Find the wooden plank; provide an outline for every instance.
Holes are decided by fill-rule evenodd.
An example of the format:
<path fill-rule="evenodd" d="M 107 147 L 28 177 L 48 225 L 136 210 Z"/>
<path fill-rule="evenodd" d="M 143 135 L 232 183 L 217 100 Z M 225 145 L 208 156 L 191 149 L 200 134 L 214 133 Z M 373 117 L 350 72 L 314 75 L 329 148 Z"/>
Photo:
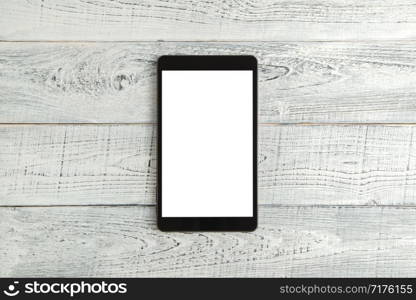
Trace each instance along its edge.
<path fill-rule="evenodd" d="M 156 80 L 155 71 L 157 57 L 163 54 L 254 54 L 259 60 L 259 122 L 416 122 L 416 55 L 415 50 L 416 42 L 373 42 L 369 43 L 134 43 L 0 43 L 0 123 L 45 122 L 69 123 L 78 122 L 130 123 L 156 121 Z"/>
<path fill-rule="evenodd" d="M 344 126 L 279 126 L 262 128 L 260 132 L 259 173 L 259 191 L 260 203 L 295 205 L 337 204 L 344 205 L 416 205 L 416 160 L 414 154 L 416 149 L 415 126 L 369 126 L 348 125 Z"/>
<path fill-rule="evenodd" d="M 0 2 L 0 39 L 7 40 L 94 40 L 114 41 L 133 40 L 137 41 L 150 40 L 264 40 L 323 40 L 414 39 L 416 30 L 416 8 L 413 2 L 408 0 L 397 0 L 393 2 L 386 0 L 373 1 L 365 0 L 357 2 L 353 0 L 337 1 L 299 0 L 295 2 L 282 0 L 272 1 L 268 0 L 256 1 L 245 0 L 237 1 L 230 0 L 220 1 L 188 1 L 184 0 L 164 1 L 145 0 L 119 1 L 100 0 L 92 1 L 68 0 L 35 0 L 31 1 L 15 0 Z"/>
<path fill-rule="evenodd" d="M 310 126 L 292 125 L 266 126 L 259 127 L 259 200 L 260 204 L 302 205 L 415 205 L 416 193 L 416 141 L 415 137 L 416 126 L 332 125 Z M 154 204 L 156 183 L 156 126 L 148 125 L 0 125 L 0 205 L 59 205 Z"/>
<path fill-rule="evenodd" d="M 416 208 L 380 207 L 260 207 L 259 227 L 254 233 L 163 233 L 157 230 L 155 224 L 155 207 L 131 206 L 127 207 L 51 207 L 29 208 L 0 208 L 0 232 L 2 239 L 0 246 L 1 261 L 0 276 L 5 277 L 47 276 L 58 277 L 77 277 L 81 276 L 106 277 L 192 277 L 196 276 L 221 277 L 260 277 L 264 276 L 307 277 L 394 277 L 405 276 L 414 277 L 416 273 L 416 261 L 413 256 L 416 243 Z"/>
<path fill-rule="evenodd" d="M 5 125 L 0 127 L 0 183 L 0 204 L 5 205 L 42 205 L 55 204 L 60 205 L 67 204 L 74 205 L 97 204 L 101 205 L 119 203 L 129 204 L 134 203 L 153 203 L 155 195 L 156 141 L 155 132 L 156 128 L 151 125 L 125 126 L 93 125 L 76 126 L 44 125 L 21 125 L 11 126 Z"/>

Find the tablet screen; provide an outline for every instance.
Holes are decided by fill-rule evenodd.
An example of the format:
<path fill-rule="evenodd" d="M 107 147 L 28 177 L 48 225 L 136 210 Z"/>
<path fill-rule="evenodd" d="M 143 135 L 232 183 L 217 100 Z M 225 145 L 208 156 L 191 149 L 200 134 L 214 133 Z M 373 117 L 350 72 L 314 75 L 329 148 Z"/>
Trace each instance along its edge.
<path fill-rule="evenodd" d="M 253 217 L 253 70 L 162 70 L 162 83 L 161 87 L 162 99 L 161 123 L 162 129 L 162 187 L 161 192 L 163 196 L 162 217 Z"/>

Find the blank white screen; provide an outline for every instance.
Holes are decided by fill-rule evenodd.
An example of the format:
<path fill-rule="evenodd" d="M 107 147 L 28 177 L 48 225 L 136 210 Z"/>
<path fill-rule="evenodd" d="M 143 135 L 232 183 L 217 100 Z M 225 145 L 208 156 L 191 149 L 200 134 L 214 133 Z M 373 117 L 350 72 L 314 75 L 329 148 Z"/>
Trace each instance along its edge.
<path fill-rule="evenodd" d="M 253 217 L 253 84 L 253 72 L 248 70 L 238 71 L 170 71 L 162 71 L 162 217 Z"/>

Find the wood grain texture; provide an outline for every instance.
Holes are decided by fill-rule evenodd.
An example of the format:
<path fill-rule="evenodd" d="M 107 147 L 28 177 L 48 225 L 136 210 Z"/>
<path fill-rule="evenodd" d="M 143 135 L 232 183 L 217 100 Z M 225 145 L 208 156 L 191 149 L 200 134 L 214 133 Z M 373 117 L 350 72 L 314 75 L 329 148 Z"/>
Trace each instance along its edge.
<path fill-rule="evenodd" d="M 202 1 L 176 0 L 172 1 L 154 0 L 141 1 L 137 0 L 122 1 L 100 0 L 91 1 L 71 0 L 0 1 L 0 40 L 97 40 L 112 41 L 135 40 L 196 40 L 200 41 L 213 40 L 306 40 L 411 39 L 416 37 L 416 6 L 412 0 L 400 0 L 392 1 L 384 0 L 374 1 L 334 0 L 330 1 L 310 0 L 287 1 L 283 0 L 270 0 L 254 1 L 250 0 Z"/>
<path fill-rule="evenodd" d="M 371 43 L 173 43 L 0 43 L 0 123 L 43 122 L 112 122 L 117 123 L 156 122 L 156 59 L 164 54 L 254 54 L 259 60 L 259 122 L 416 122 L 416 63 L 416 42 L 375 42 Z"/>
<path fill-rule="evenodd" d="M 416 243 L 416 208 L 378 207 L 260 207 L 259 227 L 254 233 L 163 233 L 157 230 L 155 224 L 155 207 L 125 207 L 74 207 L 0 208 L 0 232 L 2 239 L 0 246 L 0 276 L 17 277 L 35 276 L 60 277 L 96 276 L 113 277 L 162 277 L 166 276 L 181 277 L 207 276 L 212 277 L 268 276 L 303 277 L 319 276 L 334 277 L 383 277 L 413 276 L 416 272 L 416 261 L 413 256 Z"/>
<path fill-rule="evenodd" d="M 313 126 L 290 125 L 266 126 L 259 127 L 259 154 L 258 159 L 259 203 L 270 205 L 415 205 L 416 193 L 416 132 L 416 126 L 331 125 Z M 0 127 L 0 205 L 63 205 L 154 204 L 156 184 L 156 126 L 150 125 L 4 125 Z"/>
<path fill-rule="evenodd" d="M 93 204 L 136 203 L 153 203 L 155 194 L 156 143 L 155 126 L 86 126 L 62 126 L 56 125 L 44 126 L 40 125 L 30 126 L 19 125 L 15 126 L 0 126 L 0 162 L 1 168 L 0 203 L 4 205 L 22 205 L 69 204 L 78 205 Z"/>

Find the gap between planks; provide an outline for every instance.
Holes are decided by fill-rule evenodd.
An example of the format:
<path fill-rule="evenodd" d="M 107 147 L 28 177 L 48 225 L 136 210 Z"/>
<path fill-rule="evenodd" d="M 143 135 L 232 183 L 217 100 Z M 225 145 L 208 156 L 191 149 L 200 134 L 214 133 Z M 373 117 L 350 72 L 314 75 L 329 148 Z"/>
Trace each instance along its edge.
<path fill-rule="evenodd" d="M 68 43 L 89 44 L 87 43 L 95 44 L 116 43 L 120 44 L 127 43 L 125 44 L 132 43 L 248 43 L 258 43 L 262 42 L 271 43 L 275 42 L 284 43 L 353 43 L 368 43 L 375 42 L 373 43 L 394 42 L 402 43 L 416 42 L 416 39 L 411 38 L 409 39 L 398 39 L 391 38 L 387 39 L 353 39 L 331 40 L 320 39 L 302 40 L 288 40 L 284 39 L 274 40 L 246 40 L 220 39 L 198 40 L 197 39 L 191 40 L 162 40 L 164 39 L 156 40 L 124 40 L 120 41 L 116 40 L 4 40 L 0 39 L 0 43 Z"/>
<path fill-rule="evenodd" d="M 392 122 L 388 123 L 372 122 L 374 123 L 356 122 L 301 122 L 295 123 L 263 122 L 258 124 L 258 126 L 416 126 L 416 122 L 410 123 L 396 123 Z M 101 125 L 105 126 L 110 125 L 127 125 L 131 126 L 150 125 L 154 126 L 159 124 L 156 122 L 139 122 L 117 123 L 112 122 L 108 123 L 104 122 L 94 123 L 65 123 L 63 122 L 57 123 L 39 122 L 33 123 L 9 123 L 0 123 L 0 126 L 14 126 L 19 125 L 26 126 L 30 126 L 34 125 L 39 126 L 67 126 L 72 125 L 76 126 L 80 125 L 85 126 L 94 126 Z"/>
<path fill-rule="evenodd" d="M 296 204 L 292 205 L 284 204 L 258 204 L 258 207 L 286 208 L 360 208 L 364 209 L 369 208 L 395 208 L 412 209 L 416 208 L 416 204 L 414 205 L 389 204 L 373 205 L 344 204 L 335 205 L 331 204 Z M 110 207 L 155 207 L 156 209 L 157 204 L 147 204 L 143 203 L 141 204 L 83 204 L 75 205 L 77 204 L 54 205 L 55 204 L 47 205 L 42 204 L 40 205 L 0 205 L 0 209 L 5 208 L 40 208 L 59 207 L 57 208 L 66 207 L 103 207 L 101 208 Z"/>

